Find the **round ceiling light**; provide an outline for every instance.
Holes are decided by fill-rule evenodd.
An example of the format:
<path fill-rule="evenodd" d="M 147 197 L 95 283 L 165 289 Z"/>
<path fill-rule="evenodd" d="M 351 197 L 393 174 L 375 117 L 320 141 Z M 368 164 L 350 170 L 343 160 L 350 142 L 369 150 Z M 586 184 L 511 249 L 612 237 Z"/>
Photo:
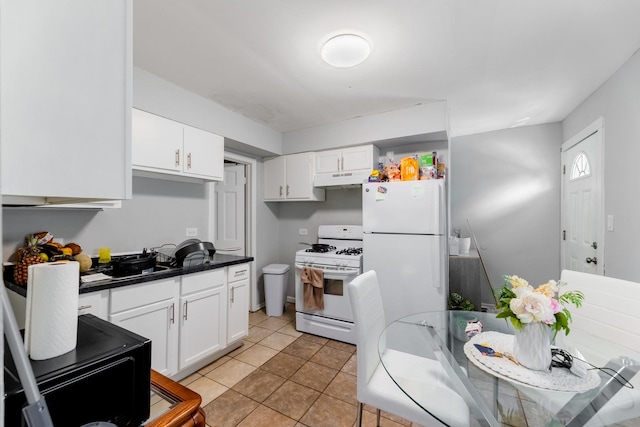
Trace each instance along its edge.
<path fill-rule="evenodd" d="M 369 56 L 370 50 L 369 43 L 361 37 L 353 34 L 342 34 L 334 37 L 330 39 L 322 46 L 321 55 L 324 61 L 333 66 L 343 68 L 352 67 L 361 63 Z"/>

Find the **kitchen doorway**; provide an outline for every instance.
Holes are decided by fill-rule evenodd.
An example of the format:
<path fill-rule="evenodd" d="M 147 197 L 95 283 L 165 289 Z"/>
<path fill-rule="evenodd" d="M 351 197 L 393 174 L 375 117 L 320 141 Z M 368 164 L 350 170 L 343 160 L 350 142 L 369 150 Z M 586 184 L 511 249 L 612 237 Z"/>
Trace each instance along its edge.
<path fill-rule="evenodd" d="M 209 187 L 209 212 L 211 213 L 209 223 L 210 239 L 221 254 L 245 255 L 254 257 L 254 262 L 249 263 L 250 269 L 250 311 L 257 311 L 261 306 L 257 289 L 256 256 L 256 232 L 257 216 L 256 211 L 257 163 L 255 159 L 234 153 L 225 151 L 225 177 L 226 183 L 212 183 Z M 218 197 L 224 198 L 223 190 L 232 192 L 226 194 L 227 202 L 235 198 L 233 203 L 222 202 L 219 208 Z M 245 185 L 241 185 L 240 174 L 244 174 Z M 240 207 L 241 201 L 237 198 L 242 198 L 244 202 L 244 208 Z M 226 237 L 221 234 L 218 230 L 226 230 Z M 224 214 L 219 214 L 219 210 L 228 211 Z M 232 222 L 230 215 L 237 215 Z M 244 191 L 244 198 L 239 194 Z M 232 228 L 238 231 L 229 232 Z M 229 185 L 233 180 L 237 183 Z M 235 239 L 236 243 L 231 242 Z"/>
<path fill-rule="evenodd" d="M 562 164 L 561 253 L 561 269 L 566 269 L 595 274 L 604 275 L 604 205 L 603 201 L 604 181 L 603 167 L 604 161 L 604 122 L 601 117 L 562 145 Z"/>

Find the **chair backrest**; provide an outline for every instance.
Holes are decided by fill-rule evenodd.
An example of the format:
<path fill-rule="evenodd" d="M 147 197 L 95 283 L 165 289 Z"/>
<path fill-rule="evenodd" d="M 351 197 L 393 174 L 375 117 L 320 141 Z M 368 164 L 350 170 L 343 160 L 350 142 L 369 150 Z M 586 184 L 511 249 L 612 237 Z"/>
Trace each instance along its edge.
<path fill-rule="evenodd" d="M 561 274 L 561 281 L 567 282 L 567 286 L 561 287 L 560 291 L 577 290 L 583 292 L 585 298 L 582 307 L 578 308 L 568 307 L 572 317 L 569 336 L 564 337 L 562 333 L 558 334 L 557 344 L 567 349 L 572 346 L 576 348 L 593 363 L 602 364 L 606 362 L 613 351 L 624 351 L 629 348 L 630 353 L 637 353 L 640 348 L 640 331 L 638 327 L 640 300 L 640 283 L 633 282 L 592 274 L 567 270 L 563 270 Z M 618 349 L 602 348 L 593 337 L 603 338 L 615 342 Z"/>
<path fill-rule="evenodd" d="M 386 325 L 384 312 L 376 271 L 370 270 L 354 278 L 348 285 L 349 297 L 355 324 L 357 351 L 357 377 L 358 389 L 364 389 L 379 363 L 378 348 L 378 340 Z"/>

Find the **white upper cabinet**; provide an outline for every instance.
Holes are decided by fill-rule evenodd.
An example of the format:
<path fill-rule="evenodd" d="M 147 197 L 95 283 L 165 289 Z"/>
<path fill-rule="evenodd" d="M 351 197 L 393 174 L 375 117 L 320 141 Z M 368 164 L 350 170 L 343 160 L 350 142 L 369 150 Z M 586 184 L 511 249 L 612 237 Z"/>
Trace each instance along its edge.
<path fill-rule="evenodd" d="M 315 165 L 314 186 L 347 185 L 360 184 L 368 178 L 377 160 L 379 153 L 379 149 L 372 144 L 341 149 L 321 151 L 315 153 L 316 160 Z"/>
<path fill-rule="evenodd" d="M 133 133 L 132 160 L 133 168 L 137 170 L 163 174 L 165 178 L 173 176 L 180 176 L 219 181 L 223 180 L 224 148 L 224 137 L 205 131 L 137 109 L 133 109 Z"/>
<path fill-rule="evenodd" d="M 0 20 L 0 115 L 2 193 L 6 196 L 28 196 L 34 198 L 34 203 L 86 200 L 117 200 L 131 197 L 131 158 L 132 28 L 132 0 L 67 0 L 63 2 L 21 1 L 2 0 Z"/>
<path fill-rule="evenodd" d="M 314 153 L 300 153 L 267 159 L 264 162 L 264 177 L 263 181 L 264 189 L 264 195 L 263 196 L 265 201 L 325 201 L 325 189 L 313 188 L 313 174 L 315 158 Z"/>
<path fill-rule="evenodd" d="M 361 146 L 335 150 L 331 150 L 316 152 L 315 174 L 326 173 L 330 173 L 342 171 L 351 171 L 365 169 L 372 169 L 374 162 L 373 154 L 374 150 L 372 145 Z"/>

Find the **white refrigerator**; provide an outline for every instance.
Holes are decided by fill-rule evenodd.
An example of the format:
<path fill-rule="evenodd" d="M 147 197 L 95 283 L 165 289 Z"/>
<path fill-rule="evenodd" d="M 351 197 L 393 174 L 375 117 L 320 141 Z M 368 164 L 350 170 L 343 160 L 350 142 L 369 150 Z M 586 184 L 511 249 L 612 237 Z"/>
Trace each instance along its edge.
<path fill-rule="evenodd" d="M 375 270 L 377 274 L 387 323 L 408 315 L 420 312 L 446 309 L 446 301 L 448 293 L 448 270 L 446 223 L 446 204 L 444 180 L 365 183 L 362 188 L 363 226 L 363 271 Z"/>

